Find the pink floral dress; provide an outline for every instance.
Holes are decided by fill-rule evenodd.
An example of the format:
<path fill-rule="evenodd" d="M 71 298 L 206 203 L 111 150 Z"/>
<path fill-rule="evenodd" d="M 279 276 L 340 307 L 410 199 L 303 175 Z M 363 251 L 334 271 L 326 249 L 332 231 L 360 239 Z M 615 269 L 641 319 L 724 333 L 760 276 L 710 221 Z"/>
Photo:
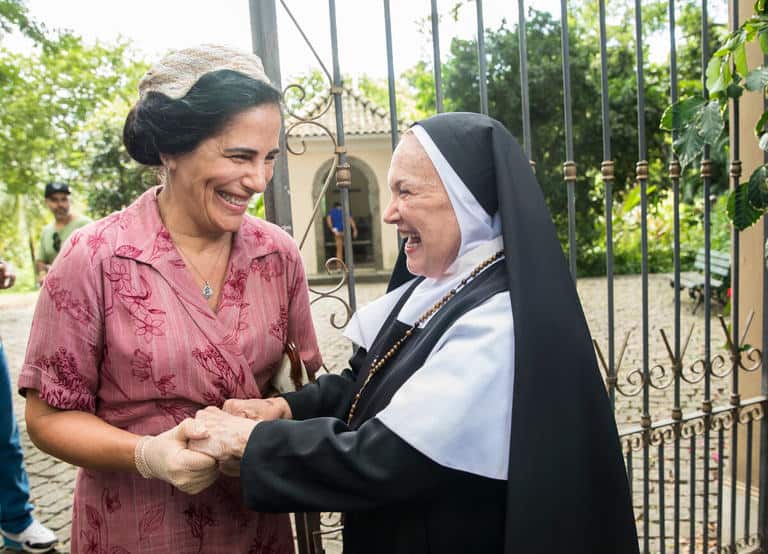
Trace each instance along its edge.
<path fill-rule="evenodd" d="M 19 379 L 19 390 L 35 389 L 50 406 L 93 413 L 112 425 L 134 433 L 155 435 L 167 430 L 207 405 L 221 406 L 227 398 L 259 398 L 279 362 L 288 339 L 299 346 L 301 358 L 311 372 L 322 364 L 310 313 L 306 280 L 298 250 L 291 237 L 274 225 L 247 216 L 235 237 L 218 309 L 212 313 L 160 219 L 154 187 L 126 209 L 76 231 L 66 243 L 46 279 L 37 304 L 24 366 Z M 281 554 L 294 552 L 290 522 L 286 514 L 264 514 L 248 511 L 241 502 L 239 480 L 221 476 L 212 487 L 192 497 L 159 480 L 145 480 L 137 473 L 80 470 L 77 479 L 73 509 L 71 545 L 73 553 L 123 554 L 128 553 L 226 553 Z"/>

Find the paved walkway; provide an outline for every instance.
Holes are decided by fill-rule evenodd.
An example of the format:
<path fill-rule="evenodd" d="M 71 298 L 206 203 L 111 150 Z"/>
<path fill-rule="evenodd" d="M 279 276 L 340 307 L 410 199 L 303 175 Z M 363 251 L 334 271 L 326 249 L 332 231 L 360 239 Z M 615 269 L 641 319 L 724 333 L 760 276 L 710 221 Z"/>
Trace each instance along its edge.
<path fill-rule="evenodd" d="M 72 466 L 54 459 L 37 450 L 29 440 L 23 418 L 24 400 L 17 395 L 14 399 L 14 409 L 21 427 L 36 514 L 44 523 L 56 531 L 62 540 L 60 552 L 69 552 L 70 508 L 76 470 Z M 615 282 L 616 316 L 616 349 L 618 353 L 626 332 L 631 332 L 619 379 L 620 386 L 631 388 L 626 379 L 631 370 L 641 367 L 642 351 L 641 288 L 638 276 L 618 277 Z M 17 378 L 22 361 L 36 298 L 34 294 L 21 295 L 0 295 L 0 335 L 4 339 L 13 381 Z M 670 364 L 660 334 L 662 328 L 670 338 L 673 332 L 673 293 L 665 276 L 656 275 L 649 278 L 649 344 L 652 367 L 660 363 L 669 370 Z M 349 345 L 332 325 L 331 315 L 335 313 L 336 324 L 343 324 L 346 315 L 343 306 L 333 299 L 323 298 L 312 305 L 321 346 L 329 370 L 342 369 L 351 351 Z M 581 279 L 578 287 L 592 333 L 603 351 L 607 353 L 606 279 Z M 691 302 L 684 295 L 682 314 L 683 338 L 692 325 L 693 331 L 685 360 L 687 367 L 704 354 L 704 329 L 703 308 L 694 316 L 690 314 Z M 627 397 L 617 394 L 616 407 L 617 421 L 621 427 L 638 424 L 642 408 L 641 397 Z M 669 419 L 673 403 L 672 387 L 662 390 L 651 390 L 651 414 L 654 419 Z M 696 411 L 701 405 L 703 384 L 683 386 L 682 395 L 684 412 Z M 357 289 L 358 304 L 363 305 L 383 293 L 384 284 L 361 284 Z M 716 407 L 728 399 L 729 379 L 713 380 L 712 389 Z M 713 318 L 711 345 L 713 352 L 723 352 L 724 337 L 719 322 Z M 640 465 L 635 462 L 635 493 L 642 490 Z M 636 493 L 636 508 L 638 514 L 643 513 Z M 687 487 L 682 506 L 688 506 Z M 329 551 L 338 551 L 338 545 L 329 545 Z M 657 518 L 658 506 L 652 506 Z"/>

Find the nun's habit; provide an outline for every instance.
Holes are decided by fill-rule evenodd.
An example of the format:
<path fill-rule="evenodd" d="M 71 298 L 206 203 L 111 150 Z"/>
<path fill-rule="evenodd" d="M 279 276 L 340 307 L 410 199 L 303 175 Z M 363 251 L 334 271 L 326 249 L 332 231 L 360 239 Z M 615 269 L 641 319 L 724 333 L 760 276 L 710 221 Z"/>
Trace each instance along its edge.
<path fill-rule="evenodd" d="M 499 122 L 479 114 L 449 113 L 423 120 L 412 129 L 440 175 L 462 229 L 459 256 L 440 279 L 416 278 L 408 273 L 402 249 L 386 296 L 359 310 L 344 333 L 359 346 L 347 370 L 285 396 L 295 419 L 259 423 L 250 437 L 241 465 L 242 490 L 247 505 L 258 511 L 343 511 L 345 554 L 410 553 L 621 554 L 639 552 L 625 471 L 613 416 L 597 366 L 584 316 L 540 189 L 519 144 Z M 458 293 L 413 332 L 364 388 L 349 422 L 350 409 L 373 364 L 431 307 L 457 285 Z M 494 259 L 462 287 L 461 282 L 482 263 Z"/>

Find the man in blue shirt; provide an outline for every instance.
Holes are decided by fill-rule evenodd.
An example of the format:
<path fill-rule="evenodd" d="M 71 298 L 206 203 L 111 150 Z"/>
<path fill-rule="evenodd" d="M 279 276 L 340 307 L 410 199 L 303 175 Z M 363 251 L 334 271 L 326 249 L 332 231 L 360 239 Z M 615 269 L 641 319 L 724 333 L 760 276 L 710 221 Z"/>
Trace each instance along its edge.
<path fill-rule="evenodd" d="M 326 218 L 326 224 L 334 236 L 336 253 L 334 257 L 343 262 L 343 248 L 344 222 L 343 211 L 340 203 L 336 202 L 329 212 Z M 350 215 L 349 220 L 353 240 L 357 238 L 357 228 L 354 220 Z"/>

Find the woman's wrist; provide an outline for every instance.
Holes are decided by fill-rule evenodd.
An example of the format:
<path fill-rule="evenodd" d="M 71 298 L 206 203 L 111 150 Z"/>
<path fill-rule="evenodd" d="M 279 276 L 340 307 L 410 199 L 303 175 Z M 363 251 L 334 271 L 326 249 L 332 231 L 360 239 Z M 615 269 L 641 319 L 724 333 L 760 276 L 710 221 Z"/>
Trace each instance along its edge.
<path fill-rule="evenodd" d="M 137 441 L 134 451 L 134 463 L 139 474 L 146 479 L 154 478 L 154 474 L 146 458 L 145 452 L 146 444 L 154 437 L 150 436 L 143 436 Z"/>

